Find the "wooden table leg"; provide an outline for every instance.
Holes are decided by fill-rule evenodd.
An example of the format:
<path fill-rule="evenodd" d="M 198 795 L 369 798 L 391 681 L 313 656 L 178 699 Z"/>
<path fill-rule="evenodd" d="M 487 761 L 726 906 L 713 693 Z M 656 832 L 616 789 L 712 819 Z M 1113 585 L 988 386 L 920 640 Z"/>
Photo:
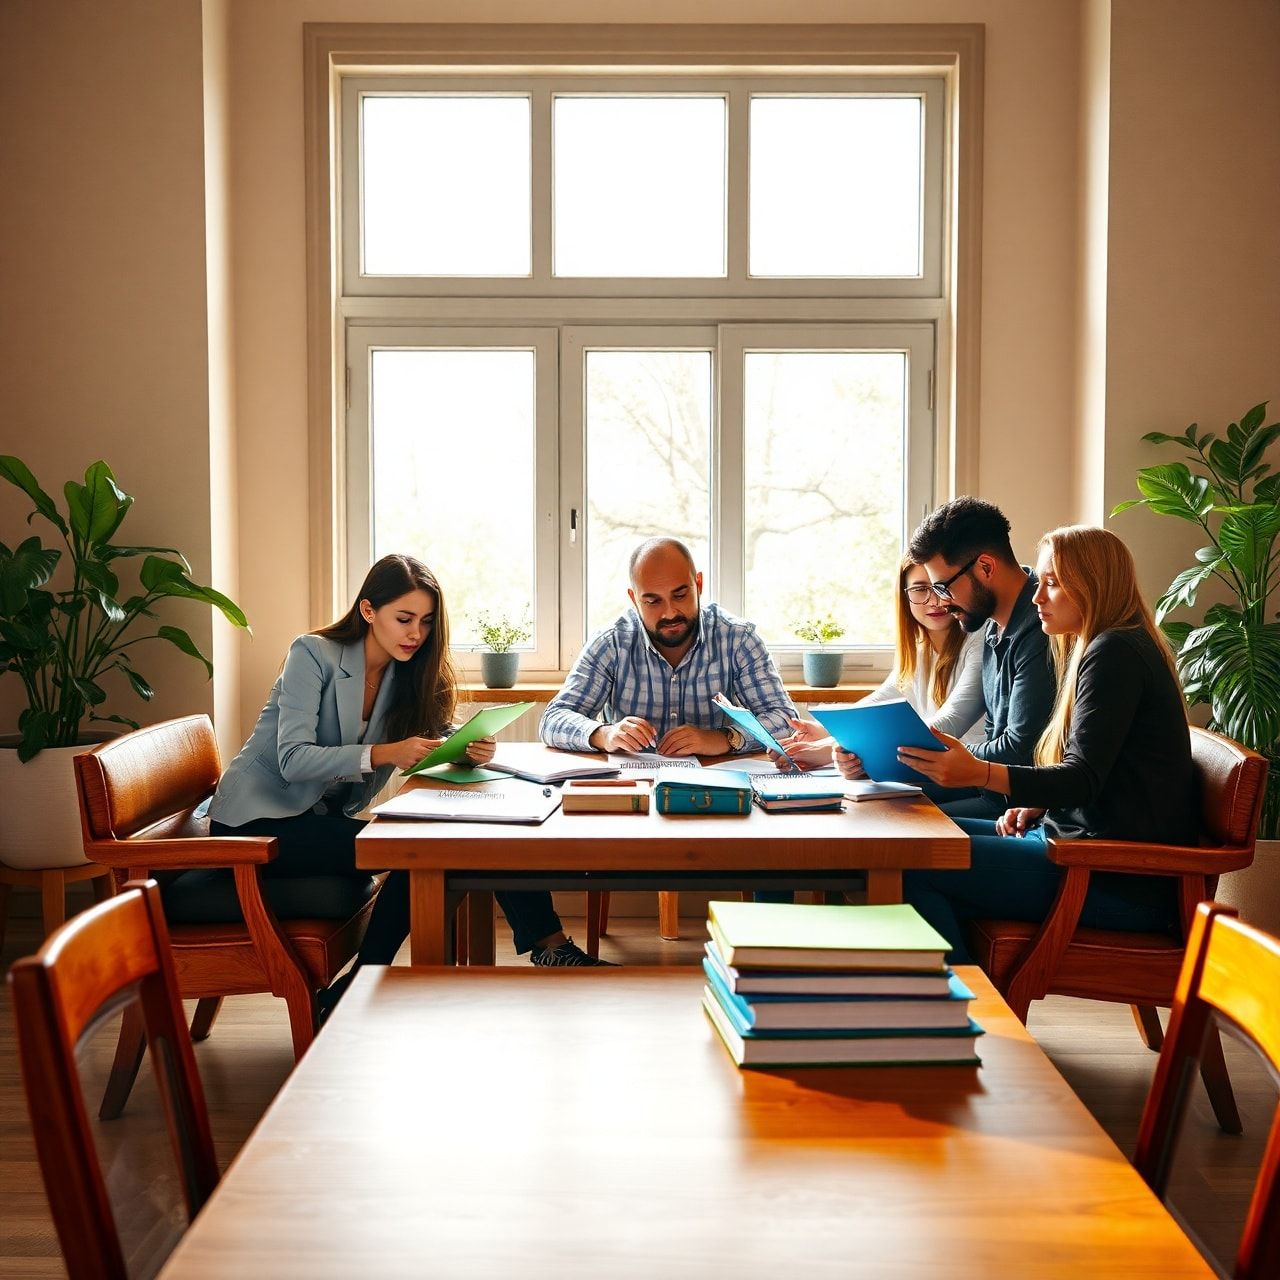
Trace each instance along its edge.
<path fill-rule="evenodd" d="M 494 966 L 496 958 L 494 918 L 494 898 L 491 892 L 472 890 L 467 895 L 465 908 L 468 918 L 468 944 L 466 952 L 466 962 L 470 965 Z"/>
<path fill-rule="evenodd" d="M 679 894 L 675 891 L 659 891 L 658 895 L 659 909 L 659 936 L 665 940 L 674 940 L 679 938 Z"/>
<path fill-rule="evenodd" d="M 441 965 L 445 963 L 446 937 L 444 871 L 411 869 L 409 873 L 410 889 L 410 959 L 411 965 Z"/>
<path fill-rule="evenodd" d="M 902 903 L 902 874 L 901 869 L 883 868 L 868 870 L 866 900 L 868 904 L 880 905 Z"/>

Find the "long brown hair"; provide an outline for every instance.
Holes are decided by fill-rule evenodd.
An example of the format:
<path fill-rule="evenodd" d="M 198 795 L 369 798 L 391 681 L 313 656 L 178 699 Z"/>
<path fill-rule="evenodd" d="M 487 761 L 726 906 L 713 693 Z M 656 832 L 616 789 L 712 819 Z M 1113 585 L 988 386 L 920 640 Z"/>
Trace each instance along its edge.
<path fill-rule="evenodd" d="M 457 696 L 457 678 L 450 659 L 448 618 L 443 592 L 434 574 L 421 562 L 409 556 L 394 554 L 382 557 L 369 570 L 350 609 L 341 618 L 313 633 L 346 645 L 363 640 L 370 626 L 360 612 L 361 602 L 366 600 L 376 609 L 416 590 L 425 591 L 435 602 L 435 615 L 429 635 L 409 661 L 395 664 L 393 691 L 396 697 L 386 719 L 385 741 L 395 741 L 415 735 L 439 736 L 453 720 Z"/>
<path fill-rule="evenodd" d="M 911 687 L 923 650 L 933 654 L 928 631 L 913 615 L 906 592 L 908 574 L 918 563 L 907 555 L 900 563 L 897 598 L 895 683 L 903 692 Z M 952 624 L 934 660 L 930 694 L 936 705 L 941 706 L 946 700 L 965 639 L 965 634 L 957 622 Z"/>
<path fill-rule="evenodd" d="M 1064 757 L 1075 700 L 1079 663 L 1092 640 L 1108 629 L 1133 629 L 1147 632 L 1163 658 L 1177 687 L 1181 688 L 1174 656 L 1139 589 L 1134 560 L 1127 546 L 1113 532 L 1100 527 L 1077 525 L 1057 528 L 1042 536 L 1037 552 L 1049 549 L 1054 577 L 1083 617 L 1079 633 L 1049 637 L 1058 679 L 1058 691 L 1054 709 L 1034 752 L 1036 764 L 1059 763 Z"/>

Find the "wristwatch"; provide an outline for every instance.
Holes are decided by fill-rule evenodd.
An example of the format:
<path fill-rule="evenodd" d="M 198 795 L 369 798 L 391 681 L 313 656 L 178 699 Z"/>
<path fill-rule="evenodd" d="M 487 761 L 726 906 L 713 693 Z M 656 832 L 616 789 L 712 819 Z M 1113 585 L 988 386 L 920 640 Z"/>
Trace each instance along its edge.
<path fill-rule="evenodd" d="M 745 736 L 742 731 L 735 726 L 726 726 L 725 731 L 730 752 L 737 752 L 742 748 L 746 741 Z"/>

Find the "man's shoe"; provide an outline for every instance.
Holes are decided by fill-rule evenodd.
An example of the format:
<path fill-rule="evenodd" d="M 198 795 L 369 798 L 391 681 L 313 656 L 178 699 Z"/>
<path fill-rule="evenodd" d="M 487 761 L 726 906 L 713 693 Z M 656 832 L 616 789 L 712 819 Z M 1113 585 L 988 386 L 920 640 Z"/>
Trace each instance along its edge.
<path fill-rule="evenodd" d="M 555 947 L 536 947 L 531 951 L 530 960 L 533 965 L 541 967 L 618 967 L 610 962 L 591 956 L 580 948 L 570 938 Z"/>

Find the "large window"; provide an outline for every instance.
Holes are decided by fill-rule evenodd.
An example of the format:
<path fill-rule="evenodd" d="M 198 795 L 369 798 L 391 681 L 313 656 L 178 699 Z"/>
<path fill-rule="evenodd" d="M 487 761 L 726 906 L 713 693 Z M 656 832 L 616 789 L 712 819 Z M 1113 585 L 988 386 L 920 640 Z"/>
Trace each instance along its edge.
<path fill-rule="evenodd" d="M 529 618 L 526 671 L 563 672 L 588 636 L 626 607 L 626 557 L 644 537 L 668 532 L 687 540 L 705 574 L 705 596 L 756 621 L 785 668 L 798 662 L 797 622 L 833 613 L 859 663 L 884 666 L 892 639 L 894 584 L 905 535 L 939 494 L 934 368 L 948 316 L 946 106 L 943 80 L 903 76 L 492 76 L 345 76 L 341 90 L 338 311 L 348 387 L 341 425 L 345 528 L 344 589 L 353 587 L 372 557 L 402 549 L 428 561 L 445 586 L 464 668 L 480 611 Z"/>

